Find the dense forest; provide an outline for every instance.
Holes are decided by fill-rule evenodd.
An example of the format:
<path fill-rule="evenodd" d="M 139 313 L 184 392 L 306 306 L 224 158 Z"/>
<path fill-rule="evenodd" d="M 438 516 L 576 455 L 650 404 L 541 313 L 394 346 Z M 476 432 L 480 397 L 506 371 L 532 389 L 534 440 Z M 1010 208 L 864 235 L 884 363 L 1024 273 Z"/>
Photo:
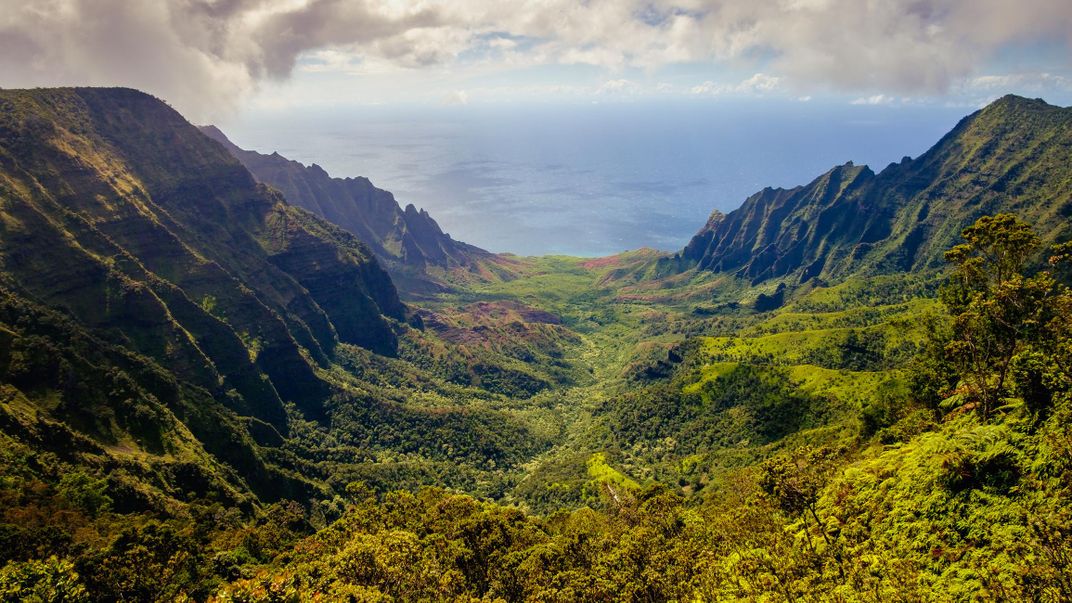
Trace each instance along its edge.
<path fill-rule="evenodd" d="M 1068 224 L 1072 111 L 1009 96 L 966 119 L 925 155 L 879 172 L 845 165 L 796 190 L 766 189 L 729 216 L 715 215 L 686 249 L 674 255 L 644 250 L 601 259 L 498 256 L 451 241 L 434 227 L 418 253 L 410 224 L 435 224 L 373 191 L 392 241 L 364 241 L 303 202 L 300 208 L 220 145 L 155 98 L 130 90 L 66 89 L 0 92 L 0 599 L 37 601 L 540 601 L 1071 600 L 1072 580 L 1072 246 Z M 368 181 L 334 181 L 276 156 L 270 163 L 296 182 L 317 182 L 317 199 L 344 216 Z M 450 262 L 427 260 L 448 247 Z"/>

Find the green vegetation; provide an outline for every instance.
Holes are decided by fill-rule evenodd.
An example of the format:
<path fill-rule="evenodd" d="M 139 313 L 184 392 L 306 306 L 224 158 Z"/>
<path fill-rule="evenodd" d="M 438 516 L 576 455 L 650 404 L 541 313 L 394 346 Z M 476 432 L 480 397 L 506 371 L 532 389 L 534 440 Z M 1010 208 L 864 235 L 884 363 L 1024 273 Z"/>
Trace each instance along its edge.
<path fill-rule="evenodd" d="M 1014 251 L 1031 231 L 1007 215 L 983 220 L 965 232 L 966 243 L 949 254 L 954 266 L 939 308 L 911 303 L 900 311 L 855 312 L 862 328 L 903 324 L 914 313 L 920 325 L 938 319 L 951 327 L 903 338 L 918 343 L 919 354 L 892 356 L 893 369 L 860 371 L 854 355 L 843 369 L 802 365 L 796 339 L 781 350 L 769 347 L 766 333 L 735 342 L 740 361 L 719 361 L 708 340 L 674 348 L 672 374 L 646 385 L 622 375 L 626 387 L 616 398 L 609 387 L 591 409 L 585 432 L 528 475 L 552 495 L 539 499 L 531 488 L 524 496 L 563 505 L 562 491 L 577 487 L 576 510 L 536 514 L 435 489 L 375 496 L 362 486 L 341 519 L 280 557 L 219 588 L 219 600 L 261 600 L 318 593 L 328 598 L 423 600 L 608 600 L 838 599 L 1062 600 L 1072 595 L 1066 574 L 1072 543 L 1068 485 L 1072 479 L 1067 421 L 1072 411 L 1072 382 L 1063 370 L 1068 343 L 1070 289 Z M 994 355 L 985 363 L 960 365 L 961 342 L 1000 336 L 1008 321 L 962 323 L 964 314 L 1000 301 L 1008 308 L 1012 293 L 1022 302 L 1017 313 L 1033 326 L 1015 329 L 1014 357 L 1046 361 L 1015 372 L 1005 367 L 1025 362 Z M 795 307 L 757 322 L 753 333 L 781 332 L 801 319 Z M 979 382 L 1002 386 L 1000 407 L 987 408 Z M 951 371 L 924 388 L 938 365 Z M 942 392 L 940 401 L 915 396 L 916 391 Z M 586 446 L 596 453 L 567 455 Z M 1063 248 L 1057 248 L 1053 261 L 1064 261 Z M 890 348 L 873 348 L 884 361 Z M 571 462 L 584 467 L 570 475 Z M 837 338 L 831 349 L 846 349 Z"/>
<path fill-rule="evenodd" d="M 787 286 L 819 280 L 836 283 L 858 274 L 923 273 L 941 266 L 944 253 L 959 241 L 960 232 L 982 215 L 1011 211 L 1034 226 L 1047 241 L 1067 234 L 1067 221 L 1072 213 L 1068 192 L 1072 185 L 1072 108 L 1055 107 L 1042 101 L 1007 95 L 965 118 L 925 154 L 888 165 L 878 173 L 865 166 L 847 164 L 833 168 L 806 185 L 787 189 L 766 188 L 747 199 L 740 208 L 726 215 L 716 212 L 682 251 L 661 261 L 662 273 L 693 267 L 721 273 L 733 273 L 755 284 L 785 278 Z M 775 308 L 785 295 L 774 289 L 758 292 L 753 302 Z"/>
<path fill-rule="evenodd" d="M 789 273 L 672 269 L 673 259 L 648 249 L 602 259 L 489 257 L 477 253 L 428 269 L 440 287 L 409 292 L 406 306 L 368 248 L 337 227 L 286 204 L 163 104 L 132 91 L 0 91 L 0 599 L 51 601 L 335 601 L 1072 600 L 1069 561 L 1072 557 L 1072 335 L 1071 250 L 1052 219 L 1037 231 L 1008 213 L 980 218 L 947 253 L 948 264 L 902 273 L 869 262 L 828 282 Z M 863 184 L 855 168 L 823 180 L 836 198 Z M 964 141 L 974 141 L 1000 104 L 957 130 Z"/>

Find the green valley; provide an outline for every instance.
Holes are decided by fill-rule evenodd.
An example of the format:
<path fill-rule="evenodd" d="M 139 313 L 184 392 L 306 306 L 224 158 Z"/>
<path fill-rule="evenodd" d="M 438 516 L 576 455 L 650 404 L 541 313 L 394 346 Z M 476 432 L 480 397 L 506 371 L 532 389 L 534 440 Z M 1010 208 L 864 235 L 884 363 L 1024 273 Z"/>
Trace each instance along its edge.
<path fill-rule="evenodd" d="M 362 179 L 333 179 L 319 168 L 238 149 L 217 130 L 197 129 L 164 103 L 132 89 L 0 90 L 0 599 L 38 601 L 944 601 L 1072 599 L 1072 283 L 1069 212 L 1072 202 L 1072 110 L 1009 96 L 970 116 L 926 154 L 875 172 L 842 165 L 802 188 L 762 190 L 729 215 L 718 214 L 677 254 L 644 249 L 604 258 L 499 256 L 453 240 L 428 216 Z"/>

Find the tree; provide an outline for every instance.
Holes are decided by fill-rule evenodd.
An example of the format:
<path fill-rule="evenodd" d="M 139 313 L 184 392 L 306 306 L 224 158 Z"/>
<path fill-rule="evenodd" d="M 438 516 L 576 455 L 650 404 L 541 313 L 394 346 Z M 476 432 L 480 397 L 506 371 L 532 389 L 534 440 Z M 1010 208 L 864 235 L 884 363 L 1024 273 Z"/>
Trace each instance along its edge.
<path fill-rule="evenodd" d="M 810 551 L 818 556 L 819 551 L 812 541 L 808 524 L 809 516 L 813 520 L 818 531 L 835 561 L 840 577 L 845 579 L 840 549 L 831 537 L 829 528 L 818 512 L 818 503 L 824 490 L 837 471 L 838 452 L 826 447 L 815 448 L 803 446 L 790 453 L 777 456 L 767 460 L 760 467 L 759 484 L 762 491 L 784 512 L 791 517 L 800 517 L 804 523 L 804 532 Z"/>
<path fill-rule="evenodd" d="M 1054 318 L 1055 299 L 1064 293 L 1050 272 L 1044 270 L 1028 277 L 1028 266 L 1041 247 L 1041 242 L 1029 225 L 1008 214 L 982 217 L 962 233 L 965 243 L 956 246 L 944 255 L 954 266 L 954 272 L 941 293 L 941 298 L 953 318 L 952 335 L 945 347 L 946 356 L 953 363 L 962 379 L 962 390 L 984 418 L 989 417 L 1010 394 L 1009 379 L 1016 358 L 1025 353 L 1031 344 L 1042 340 L 1044 331 Z"/>
<path fill-rule="evenodd" d="M 108 485 L 107 479 L 97 479 L 81 471 L 73 471 L 62 476 L 57 488 L 58 494 L 72 505 L 87 512 L 95 517 L 100 511 L 106 511 L 111 507 L 112 499 L 106 494 Z"/>

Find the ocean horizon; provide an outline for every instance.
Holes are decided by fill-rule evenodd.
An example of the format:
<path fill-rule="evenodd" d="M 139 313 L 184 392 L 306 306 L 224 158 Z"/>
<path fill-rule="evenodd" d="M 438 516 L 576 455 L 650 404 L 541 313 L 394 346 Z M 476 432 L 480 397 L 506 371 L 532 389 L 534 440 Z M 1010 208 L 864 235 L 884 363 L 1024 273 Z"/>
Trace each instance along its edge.
<path fill-rule="evenodd" d="M 252 111 L 220 126 L 237 145 L 265 153 L 275 152 L 306 164 L 317 163 L 335 177 L 368 177 L 376 185 L 394 193 L 399 202 L 425 208 L 453 238 L 493 251 L 530 255 L 557 254 L 596 257 L 644 247 L 670 251 L 680 249 L 715 210 L 732 211 L 750 195 L 766 187 L 791 187 L 805 184 L 833 167 L 851 161 L 879 172 L 891 162 L 923 153 L 973 109 L 930 105 L 872 106 L 762 100 L 747 102 L 654 102 L 523 106 L 367 107 L 328 110 L 307 114 L 284 111 Z"/>

